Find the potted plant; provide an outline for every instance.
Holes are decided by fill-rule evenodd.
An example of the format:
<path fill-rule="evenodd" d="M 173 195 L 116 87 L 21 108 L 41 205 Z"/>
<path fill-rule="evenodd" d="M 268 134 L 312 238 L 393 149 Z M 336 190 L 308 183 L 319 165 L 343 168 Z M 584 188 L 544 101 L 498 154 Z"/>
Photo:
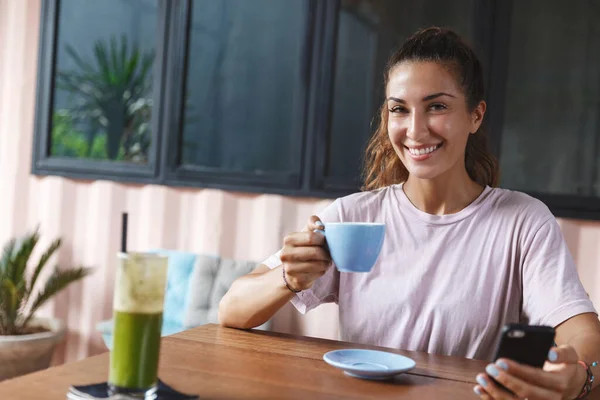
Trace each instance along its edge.
<path fill-rule="evenodd" d="M 10 240 L 4 247 L 0 260 L 0 381 L 9 378 L 47 368 L 50 364 L 55 347 L 63 339 L 65 327 L 61 321 L 49 318 L 36 318 L 35 313 L 43 304 L 72 283 L 82 279 L 92 271 L 88 268 L 56 269 L 45 279 L 39 279 L 46 268 L 51 257 L 61 245 L 61 239 L 54 240 L 33 266 L 32 255 L 40 237 L 38 229 L 32 233 L 26 234 L 22 238 Z M 32 270 L 28 270 L 31 264 Z"/>

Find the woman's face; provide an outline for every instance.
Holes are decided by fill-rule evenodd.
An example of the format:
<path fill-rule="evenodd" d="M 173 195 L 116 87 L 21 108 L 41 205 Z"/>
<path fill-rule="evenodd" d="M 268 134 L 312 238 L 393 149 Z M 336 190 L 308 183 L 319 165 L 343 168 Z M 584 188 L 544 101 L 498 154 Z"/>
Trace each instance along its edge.
<path fill-rule="evenodd" d="M 453 73 L 437 62 L 405 62 L 398 65 L 391 70 L 387 87 L 388 133 L 390 140 L 398 156 L 413 178 L 432 179 L 455 172 L 466 172 L 464 163 L 466 144 L 470 133 L 476 132 L 480 125 L 484 114 L 486 105 L 483 101 L 472 111 L 468 109 L 466 98 Z"/>

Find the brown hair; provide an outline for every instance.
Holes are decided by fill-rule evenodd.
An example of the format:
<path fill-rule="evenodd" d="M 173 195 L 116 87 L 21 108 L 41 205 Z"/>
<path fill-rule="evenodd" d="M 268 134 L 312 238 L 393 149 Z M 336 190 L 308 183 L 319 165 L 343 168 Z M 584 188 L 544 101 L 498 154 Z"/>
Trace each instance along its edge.
<path fill-rule="evenodd" d="M 452 30 L 436 27 L 432 27 L 418 31 L 411 37 L 390 57 L 384 75 L 384 88 L 386 88 L 391 70 L 400 63 L 410 61 L 427 62 L 431 61 L 441 63 L 450 68 L 456 73 L 466 98 L 469 110 L 473 110 L 484 98 L 484 85 L 482 67 L 473 50 Z M 406 181 L 409 173 L 394 150 L 388 136 L 387 126 L 389 113 L 385 99 L 380 110 L 379 126 L 371 138 L 366 150 L 363 172 L 364 180 L 363 190 L 371 190 Z M 465 167 L 470 178 L 482 185 L 496 186 L 498 179 L 498 167 L 496 159 L 488 150 L 486 135 L 481 126 L 476 133 L 469 135 L 465 153 Z"/>

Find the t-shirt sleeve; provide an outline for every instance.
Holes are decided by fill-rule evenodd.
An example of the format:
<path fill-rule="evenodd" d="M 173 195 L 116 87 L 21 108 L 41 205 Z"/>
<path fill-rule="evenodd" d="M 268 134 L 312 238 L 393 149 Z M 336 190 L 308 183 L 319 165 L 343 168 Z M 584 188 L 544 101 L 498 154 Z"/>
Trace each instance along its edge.
<path fill-rule="evenodd" d="M 533 235 L 524 249 L 523 266 L 523 319 L 528 323 L 534 325 L 547 325 L 555 327 L 570 318 L 579 314 L 588 312 L 597 313 L 584 288 L 578 276 L 574 261 L 563 237 L 559 225 L 553 217 L 543 224 Z"/>
<path fill-rule="evenodd" d="M 303 314 L 315 308 L 321 304 L 333 302 L 338 303 L 339 281 L 339 271 L 332 265 L 323 276 L 316 280 L 311 288 L 298 293 L 291 299 L 291 303 L 295 306 L 298 311 Z M 339 207 L 339 200 L 335 200 L 321 212 L 316 215 L 325 223 L 336 222 L 342 222 Z M 262 263 L 271 269 L 276 268 L 282 264 L 280 257 L 281 249 L 278 252 L 272 255 Z"/>

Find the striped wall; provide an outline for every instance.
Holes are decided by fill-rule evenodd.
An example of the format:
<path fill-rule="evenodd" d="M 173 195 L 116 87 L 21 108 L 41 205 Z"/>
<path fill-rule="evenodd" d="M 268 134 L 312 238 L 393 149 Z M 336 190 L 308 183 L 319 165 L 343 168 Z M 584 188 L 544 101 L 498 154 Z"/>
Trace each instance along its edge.
<path fill-rule="evenodd" d="M 56 355 L 56 363 L 73 361 L 105 350 L 95 328 L 95 323 L 110 317 L 115 260 L 119 245 L 120 213 L 127 210 L 130 218 L 129 246 L 132 251 L 162 247 L 260 261 L 277 249 L 284 234 L 303 226 L 307 217 L 325 206 L 330 200 L 289 198 L 280 196 L 233 193 L 215 190 L 181 189 L 149 185 L 126 185 L 103 181 L 78 181 L 55 177 L 35 177 L 30 174 L 33 127 L 40 0 L 0 0 L 0 244 L 15 235 L 22 234 L 39 224 L 43 234 L 43 245 L 58 236 L 64 237 L 64 245 L 54 261 L 60 265 L 87 265 L 96 267 L 94 275 L 83 282 L 73 286 L 42 310 L 43 315 L 59 317 L 68 323 L 68 336 Z M 561 220 L 561 226 L 578 263 L 581 278 L 595 303 L 600 303 L 600 223 Z M 337 311 L 334 305 L 322 307 L 302 317 L 287 305 L 276 317 L 275 330 L 333 338 L 337 337 Z"/>

